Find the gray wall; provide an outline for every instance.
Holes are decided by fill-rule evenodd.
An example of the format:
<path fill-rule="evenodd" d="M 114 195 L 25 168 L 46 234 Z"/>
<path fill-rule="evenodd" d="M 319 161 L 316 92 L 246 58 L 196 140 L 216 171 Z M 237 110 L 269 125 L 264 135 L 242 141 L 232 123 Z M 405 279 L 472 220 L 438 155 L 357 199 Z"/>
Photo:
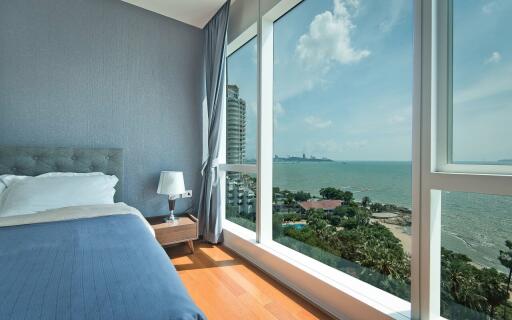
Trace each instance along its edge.
<path fill-rule="evenodd" d="M 125 167 L 124 201 L 138 208 L 147 216 L 166 212 L 167 204 L 165 196 L 155 195 L 160 170 L 184 170 L 186 186 L 194 190 L 195 205 L 199 196 L 201 156 L 202 52 L 202 31 L 182 23 L 130 5 L 117 0 L 16 0 L 12 1 L 0 1 L 0 145 L 107 147 L 119 147 L 125 150 Z M 189 200 L 180 200 L 177 208 L 183 211 L 189 204 Z"/>

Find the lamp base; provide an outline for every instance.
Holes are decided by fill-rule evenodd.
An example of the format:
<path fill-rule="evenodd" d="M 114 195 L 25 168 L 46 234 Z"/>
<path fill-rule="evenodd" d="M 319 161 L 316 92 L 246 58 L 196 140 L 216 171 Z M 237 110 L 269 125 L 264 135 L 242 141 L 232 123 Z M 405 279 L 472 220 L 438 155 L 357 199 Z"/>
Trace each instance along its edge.
<path fill-rule="evenodd" d="M 174 215 L 174 212 L 176 200 L 170 196 L 168 201 L 170 214 L 169 213 L 169 217 L 164 219 L 165 222 L 175 222 L 176 219 Z"/>
<path fill-rule="evenodd" d="M 173 211 L 170 212 L 169 217 L 164 218 L 165 223 L 166 222 L 173 223 L 176 221 L 176 218 L 175 218 L 173 210 Z"/>

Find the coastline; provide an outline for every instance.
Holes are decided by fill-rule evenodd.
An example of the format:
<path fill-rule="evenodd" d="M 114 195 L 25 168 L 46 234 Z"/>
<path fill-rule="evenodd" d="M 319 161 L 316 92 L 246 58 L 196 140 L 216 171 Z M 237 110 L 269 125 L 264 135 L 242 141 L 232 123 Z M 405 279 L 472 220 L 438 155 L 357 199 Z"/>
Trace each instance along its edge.
<path fill-rule="evenodd" d="M 412 243 L 411 235 L 410 235 L 405 231 L 403 226 L 387 223 L 373 219 L 372 220 L 372 221 L 377 222 L 381 224 L 386 227 L 389 231 L 391 231 L 396 238 L 399 239 L 402 244 L 404 250 L 410 257 L 411 253 Z"/>

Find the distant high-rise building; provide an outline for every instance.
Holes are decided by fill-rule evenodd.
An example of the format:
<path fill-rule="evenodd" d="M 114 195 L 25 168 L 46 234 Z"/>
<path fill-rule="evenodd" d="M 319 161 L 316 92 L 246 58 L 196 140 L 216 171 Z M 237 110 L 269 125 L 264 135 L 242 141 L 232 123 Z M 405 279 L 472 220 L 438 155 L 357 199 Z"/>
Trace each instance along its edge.
<path fill-rule="evenodd" d="M 239 97 L 239 89 L 237 85 L 227 85 L 227 102 L 226 125 L 226 157 L 227 163 L 236 164 L 244 163 L 246 154 L 246 127 L 247 123 L 246 114 L 246 101 Z"/>
<path fill-rule="evenodd" d="M 246 128 L 247 124 L 246 111 L 246 101 L 239 96 L 239 89 L 237 85 L 227 85 L 227 92 L 226 133 L 226 159 L 228 164 L 240 164 L 245 162 L 246 152 Z M 248 177 L 241 173 L 237 172 L 228 172 L 226 176 L 227 192 L 227 206 L 234 209 L 241 215 L 246 217 L 250 216 L 254 217 L 255 211 L 255 191 L 254 193 L 255 185 Z"/>

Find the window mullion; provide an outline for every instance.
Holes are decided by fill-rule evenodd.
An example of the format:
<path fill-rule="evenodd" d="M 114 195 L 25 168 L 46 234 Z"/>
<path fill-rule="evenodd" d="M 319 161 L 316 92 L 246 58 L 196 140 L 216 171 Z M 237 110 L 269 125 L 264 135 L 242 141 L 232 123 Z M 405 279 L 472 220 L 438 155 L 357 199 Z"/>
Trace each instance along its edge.
<path fill-rule="evenodd" d="M 432 81 L 436 74 L 437 69 L 432 68 L 432 55 L 435 49 L 435 33 L 433 26 L 433 19 L 434 7 L 432 1 L 418 0 L 415 18 L 415 87 L 414 99 L 416 115 L 413 127 L 416 131 L 413 149 L 413 180 L 413 210 L 413 247 L 411 276 L 412 288 L 411 302 L 412 306 L 412 318 L 417 319 L 435 319 L 440 310 L 436 310 L 436 301 L 435 280 L 435 274 L 436 269 L 432 267 L 437 259 L 435 244 L 438 235 L 433 233 L 436 229 L 435 218 L 431 209 L 440 206 L 437 202 L 440 198 L 437 193 L 431 191 L 426 183 L 429 174 L 434 168 L 439 157 L 436 125 L 436 109 L 431 106 L 435 103 L 436 83 Z"/>
<path fill-rule="evenodd" d="M 273 49 L 273 22 L 262 16 L 260 8 L 258 24 L 258 115 L 257 169 L 258 173 L 257 184 L 257 198 L 256 231 L 257 241 L 263 243 L 272 241 L 272 188 L 273 126 Z"/>

